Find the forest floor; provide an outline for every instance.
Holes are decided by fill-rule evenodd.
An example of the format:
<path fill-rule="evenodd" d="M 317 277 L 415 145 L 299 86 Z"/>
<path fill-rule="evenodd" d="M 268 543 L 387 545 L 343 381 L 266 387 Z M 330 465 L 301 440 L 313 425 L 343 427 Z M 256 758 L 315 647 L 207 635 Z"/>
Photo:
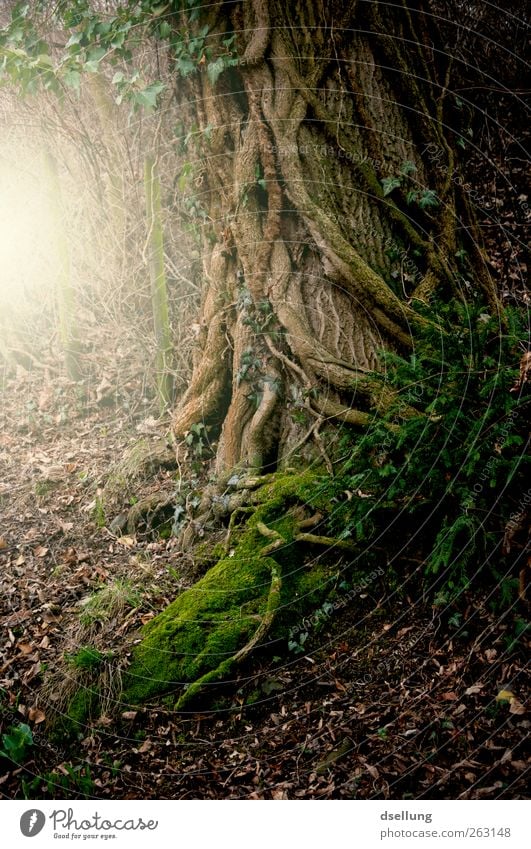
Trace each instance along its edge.
<path fill-rule="evenodd" d="M 238 681 L 218 690 L 206 709 L 177 714 L 162 708 L 132 709 L 129 705 L 112 702 L 90 727 L 80 727 L 77 741 L 67 744 L 48 735 L 49 712 L 61 712 L 61 698 L 49 692 L 47 704 L 39 695 L 44 678 L 51 675 L 60 691 L 70 673 L 65 658 L 80 649 L 80 612 L 95 592 L 111 584 L 123 590 L 104 627 L 107 647 L 124 666 L 139 627 L 174 598 L 189 578 L 191 565 L 170 540 L 134 534 L 116 536 L 98 510 L 98 495 L 110 469 L 134 442 L 164 438 L 164 430 L 137 400 L 143 396 L 139 378 L 120 379 L 120 398 L 94 390 L 82 397 L 74 384 L 42 370 L 29 372 L 21 368 L 4 377 L 0 400 L 0 731 L 9 737 L 20 722 L 31 728 L 33 742 L 27 744 L 18 765 L 0 756 L 0 794 L 6 798 L 231 798 L 272 799 L 313 798 L 467 799 L 524 797 L 526 785 L 525 743 L 530 724 L 525 711 L 525 648 L 521 630 L 521 602 L 502 616 L 487 593 L 472 593 L 451 610 L 434 607 L 414 587 L 398 596 L 389 587 L 372 588 L 310 633 L 302 654 L 292 654 L 284 644 L 247 665 Z M 174 492 L 175 472 L 161 469 L 139 486 L 138 497 L 160 490 Z"/>

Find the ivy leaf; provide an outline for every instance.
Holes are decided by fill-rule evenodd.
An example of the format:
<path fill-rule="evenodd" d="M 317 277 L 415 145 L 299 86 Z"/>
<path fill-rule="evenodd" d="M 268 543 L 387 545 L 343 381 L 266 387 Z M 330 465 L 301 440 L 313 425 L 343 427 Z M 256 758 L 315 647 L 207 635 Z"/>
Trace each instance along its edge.
<path fill-rule="evenodd" d="M 391 177 L 387 178 L 384 178 L 381 182 L 383 190 L 383 197 L 387 196 L 397 188 L 401 187 L 401 179 L 396 177 Z"/>
<path fill-rule="evenodd" d="M 78 47 L 83 40 L 85 35 L 83 31 L 78 31 L 73 33 L 67 42 L 65 46 L 66 50 L 72 47 Z"/>
<path fill-rule="evenodd" d="M 423 209 L 431 207 L 437 207 L 439 204 L 435 191 L 430 189 L 427 189 L 422 192 L 418 201 L 419 207 Z"/>
<path fill-rule="evenodd" d="M 126 37 L 126 33 L 123 31 L 118 31 L 113 37 L 110 44 L 111 48 L 118 50 L 123 47 Z"/>
<path fill-rule="evenodd" d="M 99 69 L 99 63 L 107 51 L 104 47 L 96 47 L 88 53 L 88 58 L 84 66 L 85 70 L 90 72 L 97 73 Z"/>
<path fill-rule="evenodd" d="M 225 57 L 221 56 L 213 62 L 209 63 L 207 67 L 207 75 L 209 80 L 214 87 L 218 79 L 221 74 L 226 68 Z"/>
<path fill-rule="evenodd" d="M 2 735 L 2 741 L 3 747 L 0 751 L 0 755 L 16 763 L 20 763 L 23 760 L 28 748 L 33 745 L 33 738 L 31 730 L 27 724 L 21 724 L 13 728 L 7 733 Z"/>
<path fill-rule="evenodd" d="M 165 84 L 159 81 L 148 86 L 141 91 L 134 94 L 133 99 L 136 105 L 145 107 L 149 111 L 156 108 L 157 104 L 157 99 L 159 95 L 165 88 Z"/>
<path fill-rule="evenodd" d="M 187 76 L 196 70 L 196 64 L 189 58 L 185 56 L 178 58 L 176 63 L 179 74 L 183 77 Z"/>
<path fill-rule="evenodd" d="M 416 172 L 417 170 L 415 163 L 407 159 L 403 164 L 400 170 L 400 173 L 405 176 Z"/>
<path fill-rule="evenodd" d="M 63 76 L 63 80 L 65 85 L 79 93 L 80 89 L 81 73 L 75 70 L 68 70 Z"/>

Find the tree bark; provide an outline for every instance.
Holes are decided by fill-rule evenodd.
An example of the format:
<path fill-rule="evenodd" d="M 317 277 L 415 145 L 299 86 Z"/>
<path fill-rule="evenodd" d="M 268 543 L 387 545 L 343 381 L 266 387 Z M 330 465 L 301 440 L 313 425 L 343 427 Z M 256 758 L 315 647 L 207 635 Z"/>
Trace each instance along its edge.
<path fill-rule="evenodd" d="M 210 224 L 204 233 L 204 294 L 196 365 L 191 383 L 174 416 L 174 432 L 180 440 L 198 420 L 220 431 L 215 466 L 221 477 L 237 466 L 260 472 L 292 461 L 291 447 L 300 443 L 308 426 L 295 421 L 298 408 L 311 420 L 340 421 L 363 428 L 372 410 L 385 408 L 386 396 L 374 378 L 381 350 L 408 350 L 422 322 L 417 305 L 434 297 L 464 296 L 454 254 L 464 246 L 470 257 L 466 274 L 488 304 L 496 305 L 496 294 L 484 261 L 471 210 L 451 179 L 456 164 L 456 135 L 451 125 L 452 58 L 434 48 L 434 23 L 421 4 L 340 3 L 306 0 L 287 4 L 278 0 L 255 0 L 249 3 L 219 3 L 210 13 L 209 48 L 223 54 L 222 38 L 236 31 L 239 61 L 213 84 L 205 72 L 195 77 L 181 94 L 204 138 L 201 195 Z"/>

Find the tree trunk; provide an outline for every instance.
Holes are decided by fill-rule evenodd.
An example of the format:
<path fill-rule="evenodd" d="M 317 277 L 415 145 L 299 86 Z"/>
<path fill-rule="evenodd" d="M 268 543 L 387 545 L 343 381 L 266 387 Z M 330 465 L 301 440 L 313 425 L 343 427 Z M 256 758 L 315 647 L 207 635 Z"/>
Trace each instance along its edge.
<path fill-rule="evenodd" d="M 201 197 L 211 222 L 203 234 L 205 284 L 196 363 L 191 383 L 174 416 L 174 431 L 179 440 L 199 421 L 220 432 L 214 467 L 221 478 L 237 466 L 258 472 L 291 464 L 305 433 L 311 432 L 318 446 L 320 423 L 340 420 L 363 428 L 370 412 L 385 407 L 387 397 L 373 377 L 382 349 L 405 351 L 414 345 L 415 332 L 423 320 L 418 313 L 418 302 L 462 294 L 470 280 L 492 306 L 497 300 L 475 233 L 473 213 L 462 189 L 451 178 L 455 170 L 458 133 L 453 129 L 452 58 L 433 47 L 432 18 L 419 8 L 372 3 L 280 2 L 276 0 L 256 0 L 243 4 L 219 4 L 211 14 L 208 45 L 214 54 L 227 52 L 222 40 L 236 31 L 239 61 L 213 82 L 207 73 L 197 74 L 187 88 L 182 103 L 203 134 Z M 467 271 L 459 275 L 454 254 L 463 247 L 469 256 Z"/>

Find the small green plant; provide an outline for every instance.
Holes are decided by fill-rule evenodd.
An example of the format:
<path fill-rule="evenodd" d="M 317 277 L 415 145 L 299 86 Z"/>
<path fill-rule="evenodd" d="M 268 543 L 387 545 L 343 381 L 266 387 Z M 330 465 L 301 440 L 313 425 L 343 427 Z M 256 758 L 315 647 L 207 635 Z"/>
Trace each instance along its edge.
<path fill-rule="evenodd" d="M 457 629 L 461 627 L 463 619 L 462 614 L 458 612 L 456 612 L 449 618 L 448 623 L 449 626 L 455 629 Z"/>
<path fill-rule="evenodd" d="M 412 175 L 416 173 L 417 169 L 414 163 L 408 160 L 404 162 L 400 170 L 399 174 L 382 179 L 381 183 L 384 197 L 388 196 L 397 189 L 404 187 L 408 180 L 412 179 Z M 408 205 L 417 204 L 421 210 L 425 210 L 431 207 L 437 207 L 439 203 L 435 190 L 426 188 L 420 189 L 416 186 L 409 189 L 406 194 L 406 202 Z"/>
<path fill-rule="evenodd" d="M 96 496 L 93 509 L 93 518 L 95 523 L 98 528 L 103 528 L 106 524 L 106 517 L 104 505 L 103 500 L 100 496 Z"/>
<path fill-rule="evenodd" d="M 293 628 L 290 632 L 288 642 L 288 650 L 296 655 L 305 653 L 305 644 L 308 639 L 309 635 L 307 631 L 298 631 Z"/>
<path fill-rule="evenodd" d="M 17 764 L 21 764 L 26 758 L 29 750 L 34 744 L 32 732 L 28 725 L 21 723 L 20 725 L 11 725 L 7 732 L 2 735 L 2 748 L 0 748 L 0 756 Z"/>
<path fill-rule="evenodd" d="M 381 180 L 383 191 L 384 198 L 389 195 L 397 188 L 401 187 L 403 181 L 398 177 L 388 177 Z"/>
<path fill-rule="evenodd" d="M 52 481 L 48 479 L 44 479 L 35 482 L 35 495 L 39 498 L 43 498 L 51 492 L 57 487 L 57 482 Z"/>
<path fill-rule="evenodd" d="M 89 766 L 85 764 L 73 766 L 65 763 L 66 774 L 52 771 L 35 776 L 30 780 L 22 779 L 22 791 L 25 799 L 48 798 L 54 798 L 59 799 L 72 796 L 89 797 L 94 796 L 94 783 Z"/>
<path fill-rule="evenodd" d="M 98 669 L 109 655 L 103 653 L 97 649 L 91 646 L 83 646 L 76 653 L 64 655 L 67 662 L 73 667 L 80 670 L 94 670 Z"/>
<path fill-rule="evenodd" d="M 242 352 L 240 369 L 237 374 L 237 383 L 239 384 L 244 381 L 249 381 L 257 376 L 261 372 L 262 366 L 262 362 L 259 356 L 255 353 L 253 349 L 248 349 Z"/>
<path fill-rule="evenodd" d="M 524 639 L 531 629 L 531 624 L 525 620 L 520 618 L 516 618 L 514 625 L 513 635 L 508 635 L 505 639 L 507 650 L 509 653 L 520 647 L 524 650 L 525 643 Z"/>
<path fill-rule="evenodd" d="M 99 589 L 84 601 L 82 611 L 80 615 L 80 623 L 84 626 L 89 626 L 96 623 L 103 623 L 119 617 L 127 607 L 136 608 L 141 604 L 142 595 L 134 586 L 129 578 L 122 578 L 114 581 Z"/>
<path fill-rule="evenodd" d="M 424 189 L 420 191 L 412 189 L 406 194 L 406 201 L 408 205 L 415 203 L 423 210 L 432 207 L 437 207 L 439 204 L 435 191 L 428 189 Z"/>
<path fill-rule="evenodd" d="M 184 440 L 191 450 L 192 455 L 196 458 L 203 458 L 205 449 L 208 447 L 209 442 L 205 423 L 199 422 L 191 425 L 190 429 L 185 436 Z"/>

